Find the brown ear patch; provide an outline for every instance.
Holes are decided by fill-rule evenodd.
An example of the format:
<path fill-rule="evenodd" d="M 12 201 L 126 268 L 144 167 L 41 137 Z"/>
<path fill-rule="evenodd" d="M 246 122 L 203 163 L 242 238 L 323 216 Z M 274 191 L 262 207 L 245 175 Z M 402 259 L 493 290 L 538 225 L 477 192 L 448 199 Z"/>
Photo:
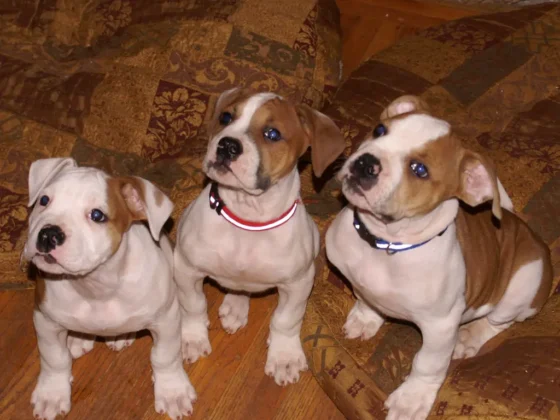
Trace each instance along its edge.
<path fill-rule="evenodd" d="M 144 186 L 140 181 L 133 177 L 122 177 L 118 178 L 108 178 L 107 183 L 108 187 L 107 192 L 108 214 L 108 228 L 111 236 L 114 252 L 118 249 L 123 235 L 129 228 L 132 222 L 138 220 L 146 220 L 147 216 L 144 206 Z M 163 202 L 163 192 L 160 201 Z"/>
<path fill-rule="evenodd" d="M 497 181 L 497 175 L 494 166 L 489 159 L 477 153 L 465 149 L 459 166 L 460 182 L 458 191 L 455 196 L 467 204 L 474 207 L 488 201 L 492 201 L 492 212 L 497 219 L 501 219 L 502 215 L 501 205 Z"/>
<path fill-rule="evenodd" d="M 309 144 L 311 147 L 311 153 L 313 169 L 315 176 L 320 177 L 331 163 L 335 161 L 337 157 L 343 153 L 346 145 L 344 137 L 341 131 L 332 120 L 325 115 L 318 112 L 306 105 L 298 105 L 297 110 L 302 125 L 309 139 Z"/>

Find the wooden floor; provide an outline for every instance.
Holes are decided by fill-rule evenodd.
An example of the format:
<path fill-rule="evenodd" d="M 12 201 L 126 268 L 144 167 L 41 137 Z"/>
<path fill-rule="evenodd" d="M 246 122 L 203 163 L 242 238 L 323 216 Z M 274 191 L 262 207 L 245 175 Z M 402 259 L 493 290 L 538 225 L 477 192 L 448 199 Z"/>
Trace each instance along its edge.
<path fill-rule="evenodd" d="M 193 419 L 275 419 L 306 420 L 311 419 L 332 420 L 344 418 L 307 371 L 298 384 L 282 388 L 264 374 L 268 325 L 277 300 L 275 295 L 252 299 L 248 326 L 233 336 L 226 334 L 219 324 L 218 309 L 223 297 L 218 290 L 206 285 L 211 323 L 210 335 L 213 351 L 210 356 L 188 367 L 188 374 L 199 396 L 194 408 Z M 149 360 L 151 337 L 145 336 L 136 341 L 133 346 L 117 354 L 111 351 L 102 343 L 98 343 L 93 351 L 74 363 L 73 406 L 67 419 L 147 419 L 164 418 L 155 414 Z M 362 61 L 405 36 L 413 34 L 418 30 L 444 21 L 474 14 L 478 11 L 410 0 L 337 0 L 341 11 L 344 68 L 346 76 Z M 0 290 L 0 419 L 32 419 L 29 401 L 39 370 L 39 360 L 32 322 L 33 290 Z"/>
<path fill-rule="evenodd" d="M 276 302 L 276 295 L 252 299 L 248 326 L 231 336 L 222 330 L 218 318 L 218 310 L 223 295 L 214 286 L 206 285 L 211 323 L 210 336 L 213 351 L 211 355 L 187 366 L 187 372 L 199 396 L 194 406 L 193 419 L 276 419 L 303 419 L 340 420 L 345 419 L 333 403 L 320 388 L 310 372 L 305 372 L 297 384 L 279 388 L 264 372 L 269 321 Z M 166 418 L 155 413 L 149 358 L 152 338 L 145 335 L 128 348 L 116 353 L 108 349 L 103 342 L 96 343 L 94 350 L 73 363 L 72 409 L 66 418 L 75 420 L 146 419 Z M 0 420 L 32 419 L 32 410 L 29 402 L 39 371 L 39 359 L 31 316 L 33 305 L 33 290 L 0 291 Z"/>

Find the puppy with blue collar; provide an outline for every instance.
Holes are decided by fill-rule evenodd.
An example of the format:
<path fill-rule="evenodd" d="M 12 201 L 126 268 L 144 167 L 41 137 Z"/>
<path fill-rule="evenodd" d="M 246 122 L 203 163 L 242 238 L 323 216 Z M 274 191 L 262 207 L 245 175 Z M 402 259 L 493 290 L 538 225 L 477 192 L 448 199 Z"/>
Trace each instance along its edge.
<path fill-rule="evenodd" d="M 298 381 L 300 371 L 308 368 L 300 340 L 300 331 L 308 297 L 311 291 L 315 272 L 314 261 L 319 251 L 319 231 L 306 211 L 300 196 L 300 181 L 297 165 L 298 159 L 310 146 L 314 173 L 320 176 L 328 165 L 344 150 L 344 139 L 336 125 L 326 116 L 304 105 L 294 105 L 274 93 L 256 93 L 242 89 L 234 89 L 221 94 L 209 127 L 210 139 L 203 167 L 211 182 L 183 214 L 178 225 L 177 244 L 174 255 L 176 281 L 179 287 L 179 298 L 182 308 L 182 338 L 184 358 L 191 363 L 211 352 L 208 331 L 207 305 L 202 286 L 205 277 L 210 277 L 232 292 L 225 295 L 219 314 L 223 329 L 232 334 L 248 323 L 249 294 L 277 287 L 279 295 L 278 305 L 272 317 L 268 342 L 269 346 L 265 372 L 281 386 Z"/>
<path fill-rule="evenodd" d="M 357 300 L 347 318 L 344 328 L 348 338 L 369 339 L 376 334 L 387 316 L 416 323 L 422 333 L 424 344 L 413 360 L 411 373 L 402 385 L 391 394 L 385 403 L 389 420 L 421 420 L 428 416 L 447 371 L 451 358 L 473 357 L 487 341 L 516 322 L 520 322 L 538 313 L 548 296 L 552 286 L 552 270 L 549 249 L 512 210 L 512 203 L 498 179 L 491 163 L 484 156 L 464 148 L 448 123 L 431 115 L 428 106 L 418 97 L 404 96 L 392 102 L 382 114 L 380 123 L 347 161 L 338 176 L 342 183 L 342 190 L 350 204 L 337 216 L 326 233 L 326 249 L 328 258 L 352 284 Z M 491 208 L 475 207 L 491 200 Z"/>
<path fill-rule="evenodd" d="M 180 335 L 180 315 L 173 275 L 173 252 L 171 243 L 161 229 L 173 210 L 173 204 L 165 194 L 149 181 L 135 177 L 113 177 L 98 169 L 78 166 L 72 158 L 51 158 L 32 162 L 29 175 L 29 206 L 34 206 L 29 218 L 29 231 L 22 258 L 32 262 L 39 270 L 36 291 L 36 305 L 33 316 L 41 362 L 41 370 L 31 399 L 35 418 L 51 420 L 60 414 L 68 413 L 71 407 L 72 359 L 80 357 L 94 348 L 95 336 L 104 336 L 109 347 L 119 350 L 132 344 L 137 330 L 149 329 L 154 341 L 151 354 L 156 410 L 175 419 L 191 413 L 196 394 L 182 365 Z"/>

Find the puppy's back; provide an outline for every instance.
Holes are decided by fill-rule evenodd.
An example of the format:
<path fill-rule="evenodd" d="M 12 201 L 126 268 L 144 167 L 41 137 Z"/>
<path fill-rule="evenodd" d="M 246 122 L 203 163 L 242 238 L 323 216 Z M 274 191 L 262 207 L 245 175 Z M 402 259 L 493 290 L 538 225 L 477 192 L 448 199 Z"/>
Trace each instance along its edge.
<path fill-rule="evenodd" d="M 549 250 L 545 243 L 534 233 L 524 221 L 509 211 L 504 209 L 501 221 L 493 219 L 490 208 L 478 211 L 461 207 L 456 220 L 457 235 L 464 257 L 467 271 L 466 290 L 465 295 L 468 308 L 478 308 L 487 304 L 496 305 L 502 298 L 512 278 L 520 268 L 534 261 L 541 260 L 543 264 L 542 277 L 530 280 L 536 282 L 540 282 L 537 292 L 531 303 L 531 307 L 539 311 L 548 297 L 552 286 L 552 270 Z"/>

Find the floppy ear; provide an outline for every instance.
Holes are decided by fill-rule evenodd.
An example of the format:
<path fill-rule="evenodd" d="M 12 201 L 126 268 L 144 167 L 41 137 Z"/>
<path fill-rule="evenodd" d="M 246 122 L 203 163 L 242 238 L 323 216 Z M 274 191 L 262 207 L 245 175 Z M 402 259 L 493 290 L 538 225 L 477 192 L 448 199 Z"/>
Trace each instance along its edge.
<path fill-rule="evenodd" d="M 152 236 L 154 240 L 159 241 L 161 230 L 163 226 L 170 216 L 174 206 L 170 199 L 158 188 L 150 182 L 144 179 L 137 177 L 125 177 L 120 179 L 121 189 L 121 193 L 134 220 L 144 220 L 148 222 L 149 228 Z"/>
<path fill-rule="evenodd" d="M 497 175 L 494 166 L 488 159 L 477 153 L 467 150 L 466 149 L 459 166 L 460 170 L 459 178 L 460 186 L 456 197 L 473 207 L 488 201 L 492 200 L 492 212 L 497 219 L 501 219 L 502 215 L 500 192 Z"/>
<path fill-rule="evenodd" d="M 430 108 L 424 100 L 419 97 L 412 95 L 405 95 L 398 98 L 391 103 L 382 113 L 380 117 L 382 120 L 390 118 L 403 114 L 416 111 L 422 111 L 428 113 L 430 112 Z"/>
<path fill-rule="evenodd" d="M 345 150 L 345 140 L 340 130 L 330 118 L 304 104 L 297 106 L 297 112 L 304 129 L 308 137 L 311 148 L 311 153 L 313 170 L 316 176 L 320 177 L 328 166 Z"/>
<path fill-rule="evenodd" d="M 28 207 L 30 207 L 34 204 L 43 188 L 56 176 L 65 170 L 77 167 L 77 164 L 75 160 L 71 158 L 50 158 L 46 159 L 41 159 L 32 163 L 30 168 L 28 182 L 29 198 Z"/>

